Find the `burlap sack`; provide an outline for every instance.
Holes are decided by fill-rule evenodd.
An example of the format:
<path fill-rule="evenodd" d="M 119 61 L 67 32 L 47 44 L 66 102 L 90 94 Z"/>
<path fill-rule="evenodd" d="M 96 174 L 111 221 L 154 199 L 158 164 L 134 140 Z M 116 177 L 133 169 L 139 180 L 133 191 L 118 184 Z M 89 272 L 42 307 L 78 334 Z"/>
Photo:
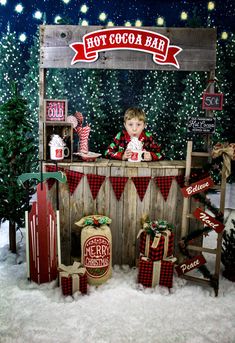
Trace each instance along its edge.
<path fill-rule="evenodd" d="M 100 215 L 91 215 L 82 218 L 75 224 L 82 228 L 81 237 L 81 261 L 87 271 L 88 283 L 92 285 L 99 285 L 105 282 L 111 277 L 112 273 L 112 238 L 110 229 L 108 225 L 111 223 L 111 219 L 107 217 Z"/>

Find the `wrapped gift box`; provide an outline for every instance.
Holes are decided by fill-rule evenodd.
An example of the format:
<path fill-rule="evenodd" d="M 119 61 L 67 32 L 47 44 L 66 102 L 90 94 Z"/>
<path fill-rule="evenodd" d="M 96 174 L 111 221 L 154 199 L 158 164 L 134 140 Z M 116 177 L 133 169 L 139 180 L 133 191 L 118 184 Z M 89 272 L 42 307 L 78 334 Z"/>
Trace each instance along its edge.
<path fill-rule="evenodd" d="M 73 262 L 75 263 L 71 266 L 66 266 L 62 264 L 59 266 L 58 271 L 59 269 L 59 273 L 60 287 L 61 285 L 63 295 L 68 296 L 66 295 L 71 295 L 78 291 L 82 293 L 82 294 L 86 294 L 87 292 L 87 273 L 85 268 L 78 262 Z"/>
<path fill-rule="evenodd" d="M 152 261 L 156 261 L 161 260 L 173 255 L 174 243 L 174 234 L 169 230 L 162 231 L 161 233 L 157 233 L 154 237 L 150 234 L 148 234 L 143 228 L 138 235 L 139 239 L 139 249 L 140 253 L 147 257 L 149 257 Z"/>
<path fill-rule="evenodd" d="M 172 288 L 173 284 L 173 279 L 174 263 L 177 259 L 174 257 L 170 257 L 165 260 L 157 261 L 153 261 L 148 258 L 144 256 L 142 256 L 139 261 L 138 282 L 139 283 L 146 287 L 154 287 L 157 285 L 166 286 L 164 287 Z"/>

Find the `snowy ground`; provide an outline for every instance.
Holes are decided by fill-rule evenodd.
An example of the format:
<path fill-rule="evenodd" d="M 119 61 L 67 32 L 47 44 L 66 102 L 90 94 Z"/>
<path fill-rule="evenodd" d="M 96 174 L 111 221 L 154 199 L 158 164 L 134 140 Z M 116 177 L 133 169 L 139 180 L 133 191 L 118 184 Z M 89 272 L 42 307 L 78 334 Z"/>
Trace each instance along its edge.
<path fill-rule="evenodd" d="M 25 242 L 18 231 L 18 252 L 17 256 L 8 252 L 8 231 L 7 224 L 3 224 L 0 228 L 0 343 L 122 343 L 132 342 L 139 343 L 235 343 L 235 284 L 227 280 L 221 276 L 220 283 L 219 295 L 216 299 L 213 289 L 191 284 L 174 275 L 174 286 L 170 292 L 165 287 L 157 287 L 153 289 L 143 289 L 136 283 L 137 271 L 128 267 L 114 267 L 113 276 L 107 283 L 97 288 L 89 287 L 89 295 L 81 296 L 77 293 L 74 298 L 70 297 L 63 297 L 60 290 L 57 286 L 56 282 L 40 285 L 27 281 L 26 274 L 25 251 Z M 215 246 L 215 235 L 211 233 L 206 239 L 207 246 Z M 231 205 L 227 210 L 229 221 L 235 215 Z M 212 260 L 205 254 L 209 268 L 212 264 Z"/>

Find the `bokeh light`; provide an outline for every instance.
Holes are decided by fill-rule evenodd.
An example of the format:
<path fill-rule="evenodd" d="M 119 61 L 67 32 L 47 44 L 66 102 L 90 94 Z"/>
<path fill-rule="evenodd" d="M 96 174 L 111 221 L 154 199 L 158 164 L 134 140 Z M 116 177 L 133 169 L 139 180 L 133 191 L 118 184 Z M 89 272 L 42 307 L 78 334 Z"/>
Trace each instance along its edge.
<path fill-rule="evenodd" d="M 34 13 L 33 17 L 36 19 L 40 20 L 42 17 L 42 12 L 38 10 Z"/>
<path fill-rule="evenodd" d="M 210 11 L 214 10 L 215 6 L 215 3 L 213 1 L 209 1 L 208 4 L 208 10 Z"/>
<path fill-rule="evenodd" d="M 80 9 L 81 12 L 83 13 L 87 13 L 88 9 L 87 5 L 85 4 L 83 4 Z"/>
<path fill-rule="evenodd" d="M 160 26 L 164 25 L 164 18 L 162 17 L 158 17 L 156 21 L 158 26 Z"/>
<path fill-rule="evenodd" d="M 228 39 L 228 33 L 225 31 L 224 30 L 221 34 L 221 38 L 224 40 Z"/>
<path fill-rule="evenodd" d="M 105 21 L 107 17 L 107 14 L 105 12 L 101 12 L 103 13 L 100 13 L 99 18 L 100 21 Z"/>
<path fill-rule="evenodd" d="M 15 7 L 15 11 L 18 13 L 22 13 L 23 11 L 23 7 L 21 3 L 17 4 Z"/>
<path fill-rule="evenodd" d="M 27 38 L 26 34 L 25 33 L 21 33 L 19 36 L 19 40 L 22 42 L 25 42 Z"/>
<path fill-rule="evenodd" d="M 183 11 L 182 11 L 180 16 L 181 20 L 187 20 L 188 16 L 187 12 Z"/>
<path fill-rule="evenodd" d="M 138 18 L 135 22 L 135 26 L 137 27 L 141 27 L 142 25 L 142 20 L 141 22 Z"/>

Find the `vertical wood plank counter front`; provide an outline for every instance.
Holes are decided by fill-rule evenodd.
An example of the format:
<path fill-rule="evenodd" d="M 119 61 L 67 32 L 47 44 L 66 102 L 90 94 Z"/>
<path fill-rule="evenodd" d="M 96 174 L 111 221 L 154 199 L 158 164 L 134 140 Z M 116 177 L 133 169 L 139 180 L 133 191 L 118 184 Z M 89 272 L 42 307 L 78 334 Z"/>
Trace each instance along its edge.
<path fill-rule="evenodd" d="M 58 166 L 65 169 L 78 172 L 85 174 L 74 192 L 71 196 L 67 184 L 59 184 L 60 209 L 61 217 L 61 237 L 62 259 L 62 263 L 71 263 L 71 257 L 79 256 L 80 251 L 79 242 L 79 238 L 80 234 L 79 229 L 74 223 L 82 217 L 91 214 L 104 214 L 112 219 L 111 229 L 113 241 L 113 263 L 118 265 L 127 264 L 131 266 L 135 265 L 138 248 L 137 235 L 141 227 L 141 218 L 143 214 L 149 214 L 151 219 L 164 219 L 175 226 L 175 241 L 177 242 L 181 234 L 181 222 L 183 198 L 179 185 L 174 177 L 167 198 L 165 202 L 160 190 L 153 179 L 158 176 L 173 176 L 184 175 L 185 171 L 185 161 L 169 161 L 130 163 L 129 162 L 101 159 L 94 162 L 86 162 L 60 163 Z M 106 177 L 95 200 L 93 199 L 87 179 L 86 174 L 91 174 L 102 175 Z M 129 177 L 119 202 L 117 199 L 109 179 L 109 176 Z M 151 178 L 143 200 L 141 201 L 131 177 L 143 177 L 150 176 Z M 52 203 L 55 198 L 55 187 L 53 186 L 49 193 Z"/>

